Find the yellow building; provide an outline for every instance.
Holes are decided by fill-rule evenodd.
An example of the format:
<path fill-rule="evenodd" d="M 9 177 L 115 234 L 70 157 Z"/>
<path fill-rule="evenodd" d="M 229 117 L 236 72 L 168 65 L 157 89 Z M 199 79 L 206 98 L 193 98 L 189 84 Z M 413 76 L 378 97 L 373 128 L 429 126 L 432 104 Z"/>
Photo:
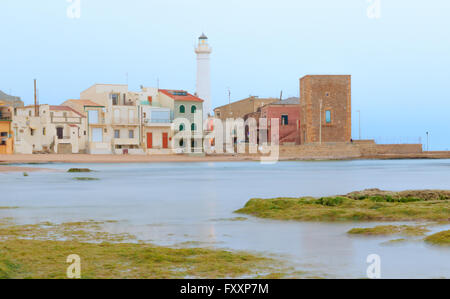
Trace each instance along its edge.
<path fill-rule="evenodd" d="M 13 133 L 11 129 L 12 113 L 12 108 L 4 104 L 6 103 L 0 102 L 0 154 L 14 154 L 14 148 Z"/>

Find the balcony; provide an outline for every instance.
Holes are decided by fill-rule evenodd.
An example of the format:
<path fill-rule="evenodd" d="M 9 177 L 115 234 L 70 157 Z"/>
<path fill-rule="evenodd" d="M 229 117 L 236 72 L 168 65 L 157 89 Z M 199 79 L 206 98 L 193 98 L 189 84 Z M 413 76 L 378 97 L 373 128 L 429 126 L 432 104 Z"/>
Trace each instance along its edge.
<path fill-rule="evenodd" d="M 56 116 L 51 116 L 51 123 L 58 124 L 65 124 L 63 123 L 72 124 L 81 124 L 81 117 L 70 117 Z"/>
<path fill-rule="evenodd" d="M 112 125 L 138 125 L 139 123 L 137 118 L 131 118 L 133 119 L 127 118 L 117 118 L 113 117 L 112 120 Z"/>
<path fill-rule="evenodd" d="M 144 119 L 144 124 L 147 126 L 170 126 L 172 121 L 169 119 Z"/>
<path fill-rule="evenodd" d="M 113 140 L 113 144 L 116 145 L 139 145 L 139 139 L 137 138 L 114 138 Z"/>

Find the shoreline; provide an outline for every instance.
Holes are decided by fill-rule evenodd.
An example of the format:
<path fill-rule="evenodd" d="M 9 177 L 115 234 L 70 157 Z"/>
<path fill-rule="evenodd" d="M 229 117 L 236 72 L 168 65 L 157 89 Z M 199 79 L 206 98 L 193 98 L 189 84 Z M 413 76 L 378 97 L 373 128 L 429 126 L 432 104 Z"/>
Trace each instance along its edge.
<path fill-rule="evenodd" d="M 31 163 L 36 164 L 61 163 L 157 163 L 165 163 L 172 162 L 176 163 L 201 162 L 240 162 L 249 161 L 260 162 L 261 155 L 240 155 L 236 154 L 210 155 L 203 156 L 177 155 L 102 155 L 76 154 L 48 154 L 44 155 L 32 154 L 14 154 L 12 155 L 0 155 L 0 168 L 14 164 L 27 164 Z M 342 155 L 336 156 L 330 155 L 286 155 L 280 154 L 278 161 L 341 161 L 364 160 L 380 160 L 413 159 L 450 159 L 450 152 L 426 152 L 418 154 L 385 154 L 361 156 L 348 156 Z M 36 171 L 36 167 L 25 171 Z"/>

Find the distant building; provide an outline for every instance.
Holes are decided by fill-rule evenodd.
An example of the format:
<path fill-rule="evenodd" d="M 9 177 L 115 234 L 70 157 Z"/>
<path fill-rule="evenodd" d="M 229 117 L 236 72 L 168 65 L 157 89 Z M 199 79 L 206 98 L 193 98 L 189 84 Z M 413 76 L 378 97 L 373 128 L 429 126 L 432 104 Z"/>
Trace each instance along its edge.
<path fill-rule="evenodd" d="M 130 92 L 127 85 L 96 84 L 79 94 L 81 98 L 90 100 L 68 100 L 64 104 L 72 107 L 87 116 L 88 152 L 95 154 L 151 154 L 156 153 L 167 154 L 171 153 L 175 143 L 188 150 L 202 147 L 202 135 L 203 122 L 201 113 L 203 106 L 203 100 L 183 90 L 172 90 L 143 87 L 137 92 Z M 191 136 L 189 141 L 184 137 L 174 141 L 174 135 L 182 131 L 189 132 Z M 173 123 L 177 118 L 186 120 L 183 125 Z M 90 101 L 96 104 L 86 105 L 85 101 Z"/>
<path fill-rule="evenodd" d="M 86 117 L 68 106 L 56 105 L 39 105 L 36 110 L 34 105 L 30 106 L 20 107 L 14 109 L 12 128 L 14 132 L 14 143 L 15 153 L 25 154 L 40 153 L 50 153 L 52 152 L 66 154 L 85 152 L 86 136 Z"/>
<path fill-rule="evenodd" d="M 14 137 L 11 125 L 12 119 L 12 114 L 14 108 L 8 105 L 3 102 L 0 102 L 0 154 L 14 154 L 14 141 L 13 137 Z"/>
<path fill-rule="evenodd" d="M 278 98 L 260 98 L 256 96 L 250 96 L 250 97 L 225 105 L 218 107 L 214 109 L 214 117 L 223 120 L 230 119 L 244 118 L 247 114 L 255 112 L 261 107 L 279 100 Z"/>
<path fill-rule="evenodd" d="M 185 91 L 181 90 L 175 90 L 159 89 L 159 101 L 163 107 L 168 107 L 173 110 L 174 120 L 177 120 L 173 129 L 174 133 L 182 133 L 178 135 L 183 135 L 183 131 L 190 133 L 184 135 L 190 135 L 190 141 L 185 138 L 179 138 L 173 141 L 177 143 L 177 147 L 184 148 L 184 151 L 199 151 L 202 149 L 203 131 L 203 115 L 199 115 L 198 113 L 203 110 L 203 106 L 204 100 Z M 182 119 L 186 120 L 190 123 L 178 123 Z"/>
<path fill-rule="evenodd" d="M 284 144 L 289 143 L 296 144 L 300 144 L 300 102 L 299 98 L 296 97 L 274 102 L 261 107 L 260 117 L 267 119 L 268 125 L 268 130 L 267 139 L 270 143 L 273 124 L 272 119 L 277 119 L 279 131 L 279 144 Z"/>
<path fill-rule="evenodd" d="M 300 120 L 301 144 L 314 143 L 319 143 L 350 142 L 351 138 L 351 75 L 308 75 L 300 79 Z"/>
<path fill-rule="evenodd" d="M 6 105 L 14 107 L 23 107 L 24 105 L 24 104 L 20 97 L 12 96 L 5 93 L 0 90 L 0 103 L 2 103 L 5 105 Z"/>
<path fill-rule="evenodd" d="M 115 153 L 119 154 L 126 153 L 144 153 L 140 147 L 141 139 L 139 128 L 140 124 L 138 112 L 138 105 L 141 100 L 139 94 L 128 91 L 128 85 L 116 84 L 95 84 L 80 93 L 80 99 L 88 99 L 98 104 L 96 107 L 89 107 L 87 116 L 88 120 L 88 152 L 94 154 L 108 154 Z"/>

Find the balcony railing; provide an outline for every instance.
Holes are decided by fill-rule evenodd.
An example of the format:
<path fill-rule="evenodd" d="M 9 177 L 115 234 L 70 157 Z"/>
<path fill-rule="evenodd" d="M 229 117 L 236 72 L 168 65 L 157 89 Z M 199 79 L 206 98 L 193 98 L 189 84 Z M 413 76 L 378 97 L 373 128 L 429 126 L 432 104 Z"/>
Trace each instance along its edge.
<path fill-rule="evenodd" d="M 145 118 L 144 123 L 171 123 L 171 120 L 169 119 L 146 119 Z"/>
<path fill-rule="evenodd" d="M 114 118 L 113 116 L 112 120 L 112 124 L 121 125 L 137 125 L 138 123 L 138 122 L 137 118 L 131 118 L 133 119 L 125 118 Z"/>

